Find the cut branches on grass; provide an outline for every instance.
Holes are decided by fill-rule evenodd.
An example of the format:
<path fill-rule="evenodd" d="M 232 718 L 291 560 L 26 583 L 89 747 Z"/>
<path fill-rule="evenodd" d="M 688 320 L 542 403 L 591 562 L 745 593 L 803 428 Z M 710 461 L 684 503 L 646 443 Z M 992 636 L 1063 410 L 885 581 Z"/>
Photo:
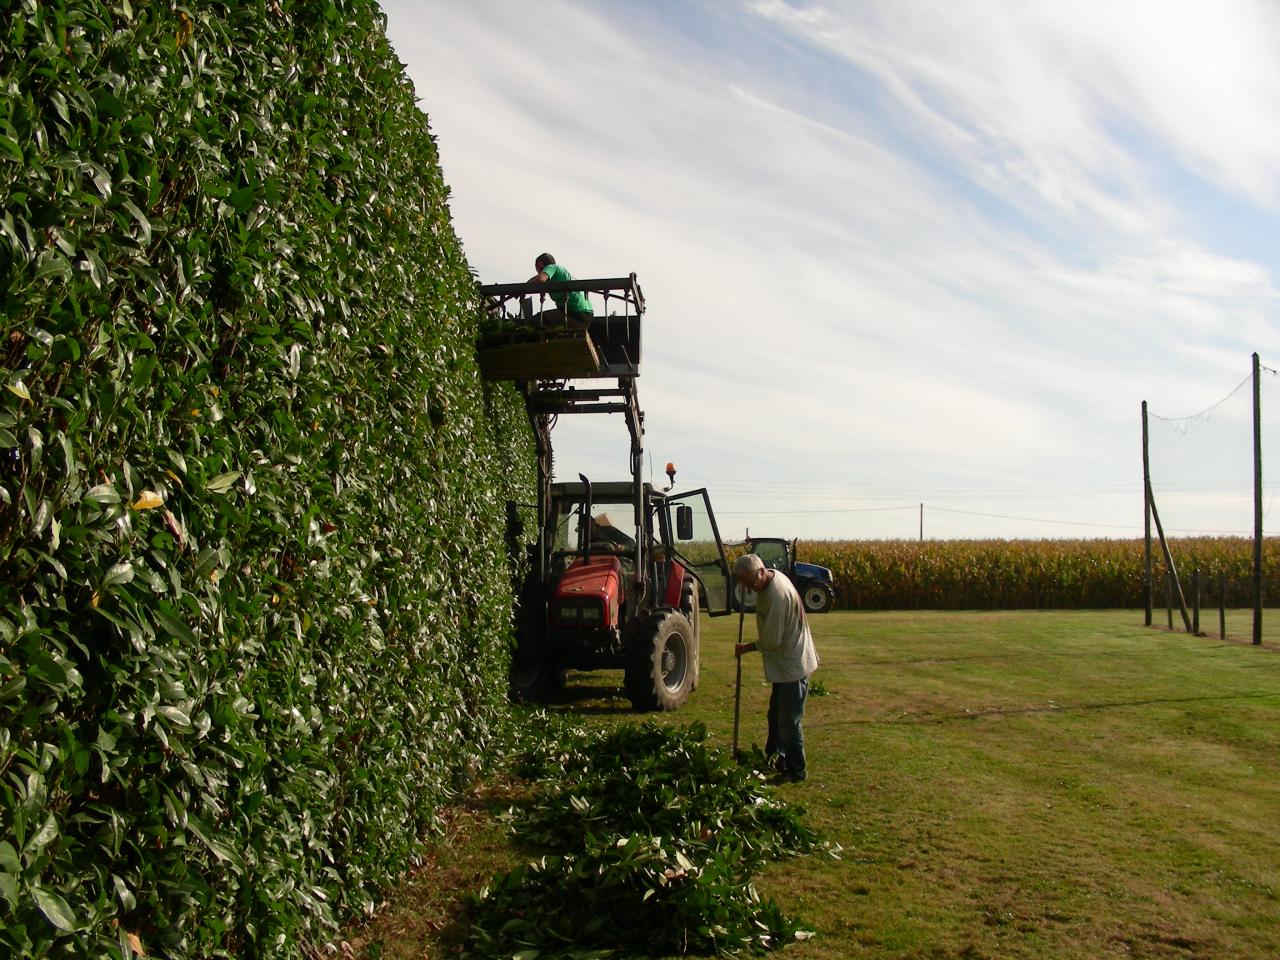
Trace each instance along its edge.
<path fill-rule="evenodd" d="M 760 953 L 793 941 L 805 932 L 772 901 L 758 896 L 751 875 L 766 862 L 819 848 L 819 836 L 802 822 L 803 811 L 785 803 L 764 783 L 760 768 L 738 765 L 726 752 L 709 746 L 701 723 L 680 730 L 644 722 L 593 734 L 564 725 L 556 738 L 522 752 L 517 768 L 535 781 L 531 798 L 508 813 L 513 837 L 524 849 L 542 854 L 530 862 L 496 878 L 473 901 L 468 949 L 471 957 L 559 957 Z"/>
<path fill-rule="evenodd" d="M 768 860 L 812 851 L 820 842 L 817 834 L 803 823 L 803 811 L 787 804 L 763 784 L 764 756 L 757 751 L 745 766 L 706 742 L 706 728 L 699 722 L 679 731 L 649 723 L 623 725 L 601 736 L 578 732 L 522 767 L 526 773 L 540 771 L 538 796 L 526 807 L 513 812 L 514 837 L 532 846 L 574 852 L 584 847 L 592 836 L 644 833 L 673 838 L 687 851 L 703 849 L 713 853 L 723 844 L 742 844 L 741 854 L 750 869 Z"/>

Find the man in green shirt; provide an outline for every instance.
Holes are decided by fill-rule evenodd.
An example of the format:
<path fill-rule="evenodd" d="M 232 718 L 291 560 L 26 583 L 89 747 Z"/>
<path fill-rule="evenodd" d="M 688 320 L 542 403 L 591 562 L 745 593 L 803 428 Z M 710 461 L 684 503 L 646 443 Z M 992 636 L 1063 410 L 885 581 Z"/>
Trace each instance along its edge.
<path fill-rule="evenodd" d="M 593 317 L 593 308 L 583 291 L 573 291 L 568 293 L 558 292 L 551 293 L 551 297 L 558 309 L 554 311 L 544 311 L 542 315 L 544 323 L 566 322 L 585 327 Z M 536 275 L 530 279 L 529 283 L 544 283 L 550 281 L 572 281 L 573 277 L 567 269 L 556 263 L 555 259 L 550 253 L 542 253 L 535 260 Z"/>

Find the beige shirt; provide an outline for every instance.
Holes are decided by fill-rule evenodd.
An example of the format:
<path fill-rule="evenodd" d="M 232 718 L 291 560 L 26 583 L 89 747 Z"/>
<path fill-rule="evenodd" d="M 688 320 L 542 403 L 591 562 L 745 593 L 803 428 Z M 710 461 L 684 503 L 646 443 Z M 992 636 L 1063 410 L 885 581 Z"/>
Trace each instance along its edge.
<path fill-rule="evenodd" d="M 756 596 L 757 641 L 756 648 L 761 653 L 766 679 L 773 683 L 791 682 L 808 677 L 818 668 L 819 661 L 799 594 L 786 576 L 775 570 L 772 578 Z"/>

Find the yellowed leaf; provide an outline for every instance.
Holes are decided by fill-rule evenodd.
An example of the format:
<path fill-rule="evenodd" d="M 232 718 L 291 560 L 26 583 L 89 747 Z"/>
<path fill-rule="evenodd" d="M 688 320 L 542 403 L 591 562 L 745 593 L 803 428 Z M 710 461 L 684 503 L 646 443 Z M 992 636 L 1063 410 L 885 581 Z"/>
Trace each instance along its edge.
<path fill-rule="evenodd" d="M 126 936 L 130 949 L 137 955 L 141 957 L 146 957 L 147 953 L 144 949 L 140 938 L 136 933 L 126 932 Z"/>
<path fill-rule="evenodd" d="M 164 499 L 157 492 L 150 490 L 142 490 L 135 501 L 131 505 L 132 508 L 139 511 L 153 509 L 164 505 Z"/>
<path fill-rule="evenodd" d="M 27 388 L 21 380 L 15 380 L 7 385 L 7 389 L 15 395 L 24 400 L 30 401 L 31 397 Z"/>
<path fill-rule="evenodd" d="M 193 30 L 193 23 L 189 16 L 184 12 L 180 12 L 179 16 L 180 22 L 175 35 L 176 47 L 180 49 L 185 46 L 192 34 Z"/>

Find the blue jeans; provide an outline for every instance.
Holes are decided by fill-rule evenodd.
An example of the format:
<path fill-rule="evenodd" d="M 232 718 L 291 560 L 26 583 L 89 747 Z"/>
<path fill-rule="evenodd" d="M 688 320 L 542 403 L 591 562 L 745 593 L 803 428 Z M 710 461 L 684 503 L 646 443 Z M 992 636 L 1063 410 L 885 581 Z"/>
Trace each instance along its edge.
<path fill-rule="evenodd" d="M 793 682 L 773 683 L 768 710 L 768 733 L 765 750 L 766 754 L 779 754 L 781 770 L 797 781 L 806 778 L 806 765 L 802 724 L 804 709 L 808 688 L 807 677 Z"/>

